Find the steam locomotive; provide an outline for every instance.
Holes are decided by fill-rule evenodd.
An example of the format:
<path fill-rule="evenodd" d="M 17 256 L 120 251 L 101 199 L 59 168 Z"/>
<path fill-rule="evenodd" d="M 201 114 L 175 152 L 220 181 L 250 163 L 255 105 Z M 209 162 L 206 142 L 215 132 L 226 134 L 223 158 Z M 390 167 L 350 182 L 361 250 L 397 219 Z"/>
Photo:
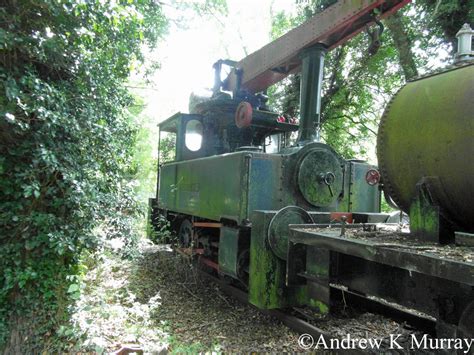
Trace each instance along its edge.
<path fill-rule="evenodd" d="M 341 36 L 335 36 L 332 25 L 311 36 L 316 43 L 301 41 L 301 48 L 292 48 L 293 57 L 286 52 L 288 43 L 292 43 L 311 27 L 305 24 L 241 62 L 219 61 L 215 64 L 215 84 L 212 98 L 194 106 L 189 114 L 177 113 L 159 125 L 160 131 L 175 136 L 175 161 L 162 164 L 159 169 L 157 195 L 152 201 L 152 221 L 160 215 L 168 220 L 179 238 L 180 252 L 195 259 L 221 277 L 247 290 L 249 302 L 262 309 L 308 306 L 322 313 L 330 312 L 335 298 L 341 292 L 355 297 L 374 300 L 385 307 L 401 306 L 406 314 L 415 310 L 436 323 L 436 335 L 440 337 L 474 337 L 474 164 L 470 160 L 474 155 L 474 63 L 470 50 L 460 50 L 458 63 L 442 71 L 408 82 L 394 97 L 386 109 L 380 124 L 377 148 L 380 169 L 363 161 L 343 159 L 329 146 L 319 141 L 320 96 L 325 52 L 341 41 Z M 266 107 L 267 96 L 257 91 L 296 69 L 301 69 L 300 125 L 271 111 Z M 337 4 L 310 20 L 322 26 L 331 13 L 340 14 L 340 21 L 355 26 L 349 31 L 344 26 L 344 35 L 348 38 L 369 23 L 360 6 L 370 12 L 372 1 L 352 9 L 344 2 Z M 410 233 L 402 232 L 391 215 L 379 213 L 382 189 L 410 218 Z M 268 50 L 281 55 L 286 65 L 265 64 L 266 70 L 257 70 L 261 58 L 270 58 Z M 386 1 L 380 11 L 387 14 L 403 5 L 407 1 Z M 220 80 L 222 65 L 230 65 L 235 69 L 225 81 Z M 473 33 L 468 26 L 459 32 L 466 38 Z M 290 134 L 297 131 L 299 137 L 291 144 Z"/>

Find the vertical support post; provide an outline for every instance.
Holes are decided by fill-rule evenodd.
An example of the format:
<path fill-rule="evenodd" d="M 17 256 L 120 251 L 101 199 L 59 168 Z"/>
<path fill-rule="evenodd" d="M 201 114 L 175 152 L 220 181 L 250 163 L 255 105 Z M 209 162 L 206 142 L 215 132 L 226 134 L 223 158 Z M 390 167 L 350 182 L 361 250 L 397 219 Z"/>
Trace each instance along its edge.
<path fill-rule="evenodd" d="M 321 99 L 321 92 L 323 79 L 324 65 L 324 58 L 327 51 L 326 47 L 322 44 L 317 44 L 302 51 L 300 55 L 302 62 L 300 93 L 300 125 L 297 143 L 301 145 L 308 142 L 319 141 L 320 137 L 320 121 Z"/>
<path fill-rule="evenodd" d="M 328 313 L 330 309 L 330 299 L 331 301 L 329 281 L 330 283 L 330 251 L 326 249 L 311 246 L 307 248 L 306 263 L 306 276 L 308 279 L 308 291 L 309 305 L 320 312 L 319 313 L 324 314 Z"/>
<path fill-rule="evenodd" d="M 416 184 L 416 195 L 411 204 L 409 212 L 410 220 L 410 231 L 416 236 L 424 240 L 435 242 L 442 244 L 454 243 L 454 233 L 451 225 L 442 214 L 441 207 L 433 200 L 432 196 L 443 196 L 438 177 L 424 177 Z M 437 191 L 436 195 L 433 191 Z"/>

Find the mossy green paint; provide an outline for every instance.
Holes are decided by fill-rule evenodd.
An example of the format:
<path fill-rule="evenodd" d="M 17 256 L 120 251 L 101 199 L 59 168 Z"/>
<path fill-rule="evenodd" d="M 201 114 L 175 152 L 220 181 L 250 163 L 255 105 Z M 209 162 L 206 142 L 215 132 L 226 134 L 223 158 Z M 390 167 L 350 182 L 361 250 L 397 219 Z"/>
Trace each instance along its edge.
<path fill-rule="evenodd" d="M 410 206 L 416 193 L 416 184 L 424 177 L 438 177 L 442 188 L 435 196 L 446 213 L 461 226 L 468 230 L 474 230 L 474 210 L 471 203 L 474 199 L 474 165 L 472 159 L 474 152 L 474 63 L 468 65 L 407 83 L 394 98 L 387 108 L 381 121 L 378 137 L 377 148 L 379 163 L 388 192 L 405 212 L 409 212 Z"/>

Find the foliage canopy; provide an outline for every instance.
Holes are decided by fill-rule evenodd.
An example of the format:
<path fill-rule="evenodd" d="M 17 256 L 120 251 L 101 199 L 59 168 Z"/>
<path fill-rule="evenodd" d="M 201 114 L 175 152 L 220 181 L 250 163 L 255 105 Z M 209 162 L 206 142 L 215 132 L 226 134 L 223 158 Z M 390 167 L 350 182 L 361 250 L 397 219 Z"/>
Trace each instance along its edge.
<path fill-rule="evenodd" d="M 355 37 L 343 45 L 326 54 L 326 61 L 321 112 L 323 139 L 346 158 L 363 158 L 374 157 L 373 148 L 379 119 L 391 96 L 408 80 L 445 64 L 455 43 L 455 34 L 465 22 L 474 24 L 474 0 L 451 0 L 447 1 L 427 0 L 416 0 L 383 21 L 384 30 L 380 37 L 380 44 L 373 40 L 375 25 L 370 30 Z M 274 16 L 272 35 L 277 38 L 291 28 L 297 25 L 336 2 L 336 0 L 312 0 L 301 3 L 297 16 L 290 16 L 282 12 Z M 299 76 L 295 75 L 284 82 L 271 88 L 274 94 L 273 104 L 279 111 L 297 117 L 299 110 Z"/>
<path fill-rule="evenodd" d="M 137 201 L 132 197 L 130 179 L 130 161 L 133 151 L 135 131 L 127 108 L 133 101 L 124 84 L 133 68 L 144 64 L 143 46 L 154 47 L 167 25 L 159 3 L 145 0 L 94 1 L 68 0 L 57 1 L 6 0 L 0 8 L 0 79 L 4 94 L 0 96 L 0 222 L 1 226 L 0 277 L 0 342 L 6 343 L 6 352 L 15 352 L 15 347 L 22 343 L 22 351 L 39 351 L 45 340 L 63 319 L 65 305 L 77 292 L 78 261 L 82 250 L 99 247 L 104 239 L 131 228 L 131 218 L 137 210 Z"/>

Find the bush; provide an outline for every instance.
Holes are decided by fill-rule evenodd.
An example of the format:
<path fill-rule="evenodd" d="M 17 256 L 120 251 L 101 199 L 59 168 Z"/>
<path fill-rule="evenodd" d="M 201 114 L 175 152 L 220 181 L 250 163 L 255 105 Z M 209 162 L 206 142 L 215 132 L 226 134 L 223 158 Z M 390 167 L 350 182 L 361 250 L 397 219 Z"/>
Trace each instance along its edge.
<path fill-rule="evenodd" d="M 0 98 L 0 221 L 1 228 L 0 275 L 0 341 L 7 353 L 39 351 L 50 345 L 55 331 L 66 318 L 65 309 L 75 292 L 68 292 L 80 270 L 78 261 L 83 249 L 94 250 L 110 237 L 130 233 L 138 206 L 132 192 L 130 167 L 135 133 L 127 108 L 133 101 L 124 86 L 133 65 L 144 61 L 141 51 L 143 45 L 154 46 L 166 25 L 158 2 L 141 0 L 111 2 L 107 1 L 91 1 L 7 0 L 0 6 L 0 78 L 4 93 Z"/>

